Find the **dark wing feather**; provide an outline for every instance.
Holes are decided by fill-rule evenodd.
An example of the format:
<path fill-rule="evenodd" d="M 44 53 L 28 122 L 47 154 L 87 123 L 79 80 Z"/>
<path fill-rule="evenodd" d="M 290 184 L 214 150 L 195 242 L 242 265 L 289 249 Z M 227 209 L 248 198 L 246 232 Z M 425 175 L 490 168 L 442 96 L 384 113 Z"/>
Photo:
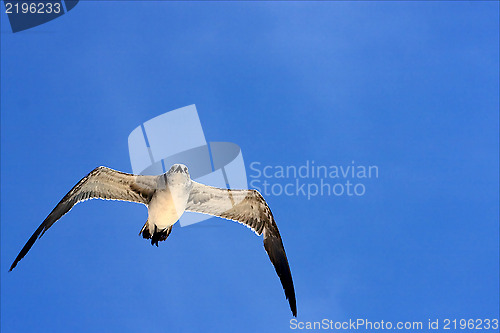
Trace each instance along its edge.
<path fill-rule="evenodd" d="M 71 210 L 74 205 L 85 200 L 97 198 L 109 200 L 118 200 L 135 202 L 147 204 L 153 194 L 156 183 L 156 176 L 139 176 L 125 173 L 100 166 L 96 168 L 74 186 L 57 205 L 33 234 L 22 249 L 9 269 L 10 272 L 27 253 L 33 245 L 37 239 L 41 237 L 52 225 L 64 215 Z"/>
<path fill-rule="evenodd" d="M 203 213 L 220 217 L 236 221 L 245 225 L 250 228 L 258 235 L 264 234 L 264 247 L 279 277 L 285 293 L 285 295 L 289 302 L 292 313 L 296 317 L 296 302 L 293 282 L 287 258 L 280 234 L 272 213 L 265 200 L 259 192 L 255 190 L 234 190 L 222 189 L 197 183 L 193 181 L 193 187 L 190 194 L 186 210 L 194 212 Z"/>

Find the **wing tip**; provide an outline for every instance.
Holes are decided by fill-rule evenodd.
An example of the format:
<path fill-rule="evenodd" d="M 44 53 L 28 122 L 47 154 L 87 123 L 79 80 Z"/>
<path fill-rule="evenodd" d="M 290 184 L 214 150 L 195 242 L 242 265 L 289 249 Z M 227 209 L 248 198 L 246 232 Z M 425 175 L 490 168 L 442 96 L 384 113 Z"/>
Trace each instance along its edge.
<path fill-rule="evenodd" d="M 287 295 L 287 299 L 288 299 L 291 311 L 294 317 L 297 317 L 297 312 L 296 301 L 295 294 L 294 291 L 290 298 Z"/>
<path fill-rule="evenodd" d="M 291 311 L 294 317 L 297 317 L 296 300 L 294 286 L 290 268 L 286 255 L 286 253 L 280 238 L 278 238 L 272 235 L 267 235 L 264 232 L 264 246 L 279 278 L 287 300 L 288 300 Z"/>
<path fill-rule="evenodd" d="M 21 253 L 16 257 L 16 258 L 12 264 L 9 269 L 9 273 L 10 272 L 16 267 L 19 262 L 24 256 L 20 257 Z"/>
<path fill-rule="evenodd" d="M 284 288 L 285 294 L 290 306 L 291 311 L 294 317 L 297 317 L 297 311 L 295 293 L 293 284 L 293 280 L 290 287 L 286 289 Z M 290 274 L 290 278 L 291 280 L 291 276 Z"/>

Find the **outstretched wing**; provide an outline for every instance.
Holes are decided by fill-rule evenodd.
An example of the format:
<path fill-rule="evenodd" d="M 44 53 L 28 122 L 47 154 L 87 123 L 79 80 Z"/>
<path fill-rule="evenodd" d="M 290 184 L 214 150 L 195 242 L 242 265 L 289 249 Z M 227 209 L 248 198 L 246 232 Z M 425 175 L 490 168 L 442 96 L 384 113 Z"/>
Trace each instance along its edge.
<path fill-rule="evenodd" d="M 264 247 L 279 277 L 285 293 L 285 295 L 289 302 L 292 313 L 296 317 L 296 302 L 293 282 L 288 262 L 285 251 L 278 228 L 270 209 L 261 194 L 255 190 L 234 190 L 222 189 L 201 184 L 193 181 L 193 186 L 188 201 L 186 210 L 194 212 L 203 213 L 220 217 L 236 221 L 245 225 L 250 228 L 258 235 L 264 234 Z"/>
<path fill-rule="evenodd" d="M 33 245 L 37 239 L 41 237 L 54 223 L 69 211 L 76 204 L 85 200 L 97 198 L 109 200 L 118 200 L 135 202 L 147 204 L 154 192 L 157 176 L 141 176 L 125 173 L 101 166 L 96 168 L 74 186 L 57 205 L 33 234 L 22 249 L 9 269 L 10 272 L 27 253 Z"/>

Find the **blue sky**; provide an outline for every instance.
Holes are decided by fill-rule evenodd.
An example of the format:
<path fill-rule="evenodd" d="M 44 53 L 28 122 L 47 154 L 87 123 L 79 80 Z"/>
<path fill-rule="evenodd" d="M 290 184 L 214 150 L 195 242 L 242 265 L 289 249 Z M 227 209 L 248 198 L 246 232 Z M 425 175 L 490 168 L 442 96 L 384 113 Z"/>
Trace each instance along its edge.
<path fill-rule="evenodd" d="M 175 227 L 169 239 L 156 249 L 137 235 L 148 215 L 144 206 L 127 203 L 112 203 L 95 200 L 77 206 L 40 239 L 12 273 L 7 269 L 27 239 L 67 191 L 83 176 L 100 164 L 130 173 L 127 137 L 134 128 L 159 114 L 195 103 L 208 141 L 229 141 L 240 145 L 248 172 L 250 164 L 299 166 L 310 160 L 319 165 L 378 165 L 379 177 L 365 181 L 366 193 L 362 196 L 267 196 L 281 232 L 295 283 L 299 321 L 366 319 L 374 321 L 416 321 L 499 317 L 499 2 L 206 2 L 80 2 L 69 14 L 29 30 L 12 35 L 5 12 L 1 14 L 1 332 L 135 332 L 148 330 L 181 332 L 244 332 L 289 332 L 291 315 L 279 282 L 258 237 L 238 224 L 215 219 L 190 227 Z"/>

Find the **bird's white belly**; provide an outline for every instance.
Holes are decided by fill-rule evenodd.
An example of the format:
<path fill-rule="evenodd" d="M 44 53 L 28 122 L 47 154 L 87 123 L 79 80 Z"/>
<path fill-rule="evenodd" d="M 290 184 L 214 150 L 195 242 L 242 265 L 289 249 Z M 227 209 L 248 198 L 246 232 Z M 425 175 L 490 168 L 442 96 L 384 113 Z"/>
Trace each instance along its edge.
<path fill-rule="evenodd" d="M 163 229 L 175 224 L 184 212 L 187 205 L 188 192 L 180 188 L 168 188 L 164 190 L 156 192 L 154 196 L 149 204 L 148 209 L 149 216 L 148 219 L 151 227 L 153 227 L 153 223 L 159 229 Z"/>

